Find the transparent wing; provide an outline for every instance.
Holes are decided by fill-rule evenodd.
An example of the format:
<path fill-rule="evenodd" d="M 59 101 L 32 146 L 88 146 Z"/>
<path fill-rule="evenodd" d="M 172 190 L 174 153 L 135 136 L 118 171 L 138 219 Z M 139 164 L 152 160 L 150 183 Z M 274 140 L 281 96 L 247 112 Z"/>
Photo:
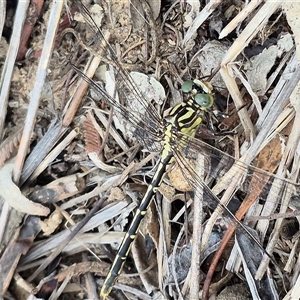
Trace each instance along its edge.
<path fill-rule="evenodd" d="M 116 101 L 117 97 L 110 96 L 104 88 L 85 76 L 75 67 L 76 71 L 80 73 L 83 78 L 90 83 L 91 87 L 99 93 L 107 103 L 113 106 L 125 119 L 130 121 L 137 129 L 135 135 L 142 144 L 151 145 L 152 140 L 157 141 L 159 137 L 164 130 L 163 122 L 161 117 L 151 102 L 151 99 L 147 99 L 145 95 L 138 89 L 134 81 L 128 72 L 122 67 L 114 50 L 104 36 L 100 29 L 94 21 L 86 7 L 82 4 L 79 4 L 81 12 L 86 22 L 94 34 L 94 38 L 97 43 L 98 50 L 102 49 L 103 56 L 114 68 L 115 73 L 116 91 L 120 98 L 120 102 Z M 119 103 L 126 103 L 126 108 Z"/>
<path fill-rule="evenodd" d="M 272 195 L 273 202 L 278 204 L 278 200 L 283 196 L 277 191 L 283 190 L 290 193 L 294 198 L 300 196 L 300 185 L 292 182 L 287 179 L 279 178 L 275 175 L 253 166 L 246 164 L 241 161 L 236 159 L 228 154 L 202 141 L 189 136 L 184 135 L 179 132 L 176 134 L 176 138 L 172 139 L 172 145 L 176 158 L 179 163 L 182 170 L 189 183 L 196 189 L 199 185 L 203 187 L 203 180 L 198 175 L 195 170 L 195 166 L 193 166 L 185 159 L 194 159 L 196 166 L 198 154 L 205 157 L 205 167 L 206 182 L 211 182 L 218 178 L 221 188 L 217 189 L 217 195 L 224 191 L 228 186 L 228 182 L 239 176 L 238 185 L 237 183 L 236 189 L 242 192 L 242 195 L 247 195 L 255 192 L 259 192 L 258 199 L 264 203 L 268 195 L 266 191 L 276 190 L 276 193 Z M 263 183 L 263 188 L 261 192 L 257 191 L 258 186 L 253 184 L 254 179 L 258 182 Z M 215 201 L 219 201 L 213 193 L 211 196 Z M 225 173 L 227 178 L 221 178 Z M 230 176 L 227 175 L 229 171 Z"/>
<path fill-rule="evenodd" d="M 286 179 L 278 178 L 272 174 L 255 167 L 248 165 L 213 147 L 199 140 L 178 133 L 177 138 L 172 141 L 172 146 L 176 160 L 179 165 L 186 180 L 192 187 L 195 192 L 195 197 L 197 197 L 197 191 L 202 190 L 203 199 L 213 210 L 219 209 L 226 218 L 231 220 L 231 227 L 239 227 L 246 235 L 251 240 L 266 253 L 269 258 L 276 264 L 271 256 L 271 252 L 266 252 L 262 246 L 260 241 L 251 234 L 250 230 L 240 222 L 251 206 L 251 211 L 260 212 L 265 216 L 280 210 L 281 202 L 286 196 L 294 199 L 299 199 L 300 189 L 300 185 L 296 184 Z M 224 202 L 220 200 L 222 196 L 226 194 L 231 187 L 232 193 L 228 200 L 232 199 L 236 196 L 243 201 L 238 210 L 234 215 L 228 208 L 228 202 Z M 200 167 L 204 168 L 205 178 L 206 182 L 214 184 L 213 191 L 204 183 L 204 179 L 199 176 L 197 170 L 199 170 L 197 159 L 200 154 L 203 158 L 199 160 L 203 162 Z M 257 228 L 263 238 L 269 225 L 269 220 L 262 220 L 257 223 Z M 251 228 L 257 222 L 251 221 Z M 194 160 L 195 164 L 191 163 L 191 159 Z M 254 221 L 256 216 L 251 216 Z M 206 246 L 207 241 L 203 242 Z M 225 247 L 225 243 L 221 246 Z M 274 230 L 277 230 L 275 225 Z M 283 213 L 282 218 L 285 217 Z"/>
<path fill-rule="evenodd" d="M 119 112 L 124 119 L 129 121 L 135 128 L 134 136 L 137 138 L 138 142 L 144 146 L 151 151 L 157 152 L 161 150 L 161 144 L 160 146 L 161 138 L 161 132 L 164 128 L 163 124 L 157 119 L 151 120 L 148 116 L 146 111 L 145 115 L 142 119 L 136 112 L 125 107 L 118 102 L 111 96 L 110 96 L 102 86 L 96 83 L 90 78 L 85 75 L 82 71 L 73 65 L 72 67 L 76 70 L 84 80 L 90 84 L 91 88 L 102 96 L 104 101 L 110 105 Z"/>

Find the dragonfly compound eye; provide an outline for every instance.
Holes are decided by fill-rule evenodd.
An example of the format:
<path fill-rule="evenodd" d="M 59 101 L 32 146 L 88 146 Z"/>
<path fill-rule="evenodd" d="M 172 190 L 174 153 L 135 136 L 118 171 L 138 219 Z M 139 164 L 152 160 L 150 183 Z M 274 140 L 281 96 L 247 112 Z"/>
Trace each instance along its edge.
<path fill-rule="evenodd" d="M 213 104 L 213 99 L 212 95 L 207 94 L 203 94 L 197 93 L 199 94 L 196 94 L 194 98 L 197 104 L 204 108 L 208 108 L 212 106 Z"/>
<path fill-rule="evenodd" d="M 189 80 L 190 81 L 187 81 L 183 83 L 181 88 L 182 92 L 187 93 L 191 92 L 193 88 L 193 81 Z"/>

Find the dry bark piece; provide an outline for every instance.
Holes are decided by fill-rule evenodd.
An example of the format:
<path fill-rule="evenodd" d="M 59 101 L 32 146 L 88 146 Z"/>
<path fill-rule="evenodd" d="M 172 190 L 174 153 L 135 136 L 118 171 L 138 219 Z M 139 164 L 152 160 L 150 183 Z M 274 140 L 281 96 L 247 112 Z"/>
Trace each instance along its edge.
<path fill-rule="evenodd" d="M 0 289 L 3 296 L 5 293 L 15 272 L 15 270 L 18 265 L 21 256 L 27 253 L 31 246 L 36 236 L 40 232 L 39 219 L 40 218 L 31 216 L 27 218 L 25 225 L 22 228 L 17 230 L 14 236 L 5 250 L 0 260 L 0 269 L 1 273 L 0 284 Z"/>
<path fill-rule="evenodd" d="M 53 181 L 50 183 L 40 188 L 29 195 L 29 198 L 33 201 L 44 203 L 52 203 L 66 199 L 78 194 L 82 192 L 86 187 L 85 183 L 85 179 L 78 175 L 74 174 L 72 175 L 66 176 Z"/>

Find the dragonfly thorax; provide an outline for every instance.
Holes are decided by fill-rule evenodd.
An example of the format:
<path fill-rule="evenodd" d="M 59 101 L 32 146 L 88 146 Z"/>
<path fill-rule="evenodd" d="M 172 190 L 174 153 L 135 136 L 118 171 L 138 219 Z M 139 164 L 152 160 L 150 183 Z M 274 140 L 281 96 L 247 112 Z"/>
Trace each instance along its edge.
<path fill-rule="evenodd" d="M 180 103 L 174 107 L 167 118 L 168 123 L 172 126 L 168 126 L 173 133 L 181 132 L 183 134 L 194 137 L 197 127 L 201 124 L 202 120 L 203 111 L 199 109 L 195 104 L 194 106 L 194 102 L 191 98 L 189 101 Z"/>

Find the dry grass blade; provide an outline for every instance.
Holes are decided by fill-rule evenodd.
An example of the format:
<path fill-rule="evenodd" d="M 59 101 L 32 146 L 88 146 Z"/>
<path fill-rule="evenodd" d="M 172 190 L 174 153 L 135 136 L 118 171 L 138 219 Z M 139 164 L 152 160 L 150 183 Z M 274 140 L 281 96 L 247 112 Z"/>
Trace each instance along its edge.
<path fill-rule="evenodd" d="M 13 174 L 15 182 L 19 182 L 23 165 L 30 143 L 30 141 L 36 119 L 37 113 L 42 92 L 47 72 L 47 69 L 52 51 L 53 44 L 55 39 L 56 30 L 58 26 L 63 5 L 63 2 L 54 2 L 53 7 L 51 11 L 47 33 L 45 37 L 44 46 L 39 64 L 39 67 L 36 76 L 36 83 L 32 92 L 30 103 L 27 113 L 23 134 L 21 141 L 21 143 L 15 162 L 14 170 Z"/>
<path fill-rule="evenodd" d="M 277 9 L 280 4 L 280 1 L 277 2 L 269 1 L 264 4 L 264 5 L 258 12 L 255 16 L 249 23 L 236 40 L 224 57 L 221 64 L 221 68 L 220 72 L 227 87 L 237 107 L 239 108 L 243 107 L 243 103 L 239 88 L 232 74 L 230 63 L 237 57 L 255 36 L 259 30 L 261 30 L 275 10 Z M 246 137 L 251 137 L 252 141 L 254 138 L 255 132 L 250 118 L 245 109 L 239 111 L 240 119 L 243 125 L 243 127 L 246 133 Z"/>
<path fill-rule="evenodd" d="M 50 150 L 57 141 L 67 129 L 60 126 L 62 124 L 58 124 L 58 127 L 50 128 L 48 132 L 44 135 L 42 139 L 32 152 L 28 158 L 24 166 L 24 171 L 21 178 L 21 184 L 25 181 L 26 177 L 24 176 L 27 170 L 27 174 L 31 174 L 27 182 L 31 182 L 39 176 L 61 153 L 76 137 L 79 133 L 79 129 L 75 128 L 57 145 L 50 151 Z M 32 170 L 34 170 L 32 174 L 31 173 Z M 54 142 L 51 144 L 50 142 Z M 39 153 L 39 149 L 41 152 Z"/>
<path fill-rule="evenodd" d="M 77 224 L 71 232 L 68 229 L 64 234 L 62 238 L 60 235 L 60 243 L 52 253 L 27 280 L 30 282 L 55 259 L 72 239 L 82 230 L 84 231 L 93 228 L 94 224 L 90 221 L 95 213 L 96 212 L 98 211 L 102 204 L 100 200 L 87 215 L 82 219 L 80 223 Z M 108 215 L 115 212 L 114 211 L 111 207 L 111 210 L 107 209 L 107 213 Z M 123 203 L 119 203 L 119 207 L 124 208 L 124 201 Z M 105 218 L 101 217 L 101 222 L 105 222 Z M 98 214 L 97 218 L 93 217 L 94 221 L 95 219 L 99 220 L 99 216 Z M 125 205 L 127 204 L 126 202 Z"/>
<path fill-rule="evenodd" d="M 17 56 L 18 50 L 18 46 L 20 42 L 20 39 L 22 28 L 23 23 L 26 17 L 26 12 L 30 1 L 22 1 L 18 6 L 16 14 L 16 21 L 14 24 L 11 41 L 12 40 L 9 46 L 8 53 L 6 53 L 6 58 L 5 62 L 1 76 L 0 87 L 0 110 L 1 114 L 0 119 L 0 137 L 3 138 L 3 132 L 5 124 L 5 119 L 7 111 L 8 100 L 9 96 L 9 91 L 13 74 L 15 60 Z M 5 9 L 2 2 L 1 6 L 3 14 Z"/>
<path fill-rule="evenodd" d="M 259 6 L 262 1 L 251 1 L 251 2 L 247 4 L 239 14 L 224 28 L 222 30 L 219 36 L 219 39 L 221 39 L 225 37 L 233 31 L 244 19 L 248 17 L 251 12 L 258 6 Z"/>
<path fill-rule="evenodd" d="M 184 45 L 188 43 L 188 42 L 195 33 L 200 26 L 205 22 L 210 15 L 218 6 L 222 1 L 220 0 L 215 0 L 217 1 L 212 1 L 207 4 L 200 12 L 196 18 L 193 22 L 185 36 L 185 37 L 182 43 Z"/>
<path fill-rule="evenodd" d="M 198 297 L 200 289 L 198 282 L 200 281 L 200 267 L 201 247 L 201 230 L 203 219 L 203 206 L 204 194 L 203 190 L 200 186 L 196 192 L 194 202 L 194 211 L 193 226 L 194 228 L 192 244 L 193 244 L 192 255 L 191 260 L 192 260 L 191 264 L 190 275 L 191 280 L 190 289 L 190 295 L 191 299 Z M 204 169 L 205 162 L 203 157 L 200 153 L 197 160 L 197 167 L 196 172 L 200 177 L 204 179 Z"/>

